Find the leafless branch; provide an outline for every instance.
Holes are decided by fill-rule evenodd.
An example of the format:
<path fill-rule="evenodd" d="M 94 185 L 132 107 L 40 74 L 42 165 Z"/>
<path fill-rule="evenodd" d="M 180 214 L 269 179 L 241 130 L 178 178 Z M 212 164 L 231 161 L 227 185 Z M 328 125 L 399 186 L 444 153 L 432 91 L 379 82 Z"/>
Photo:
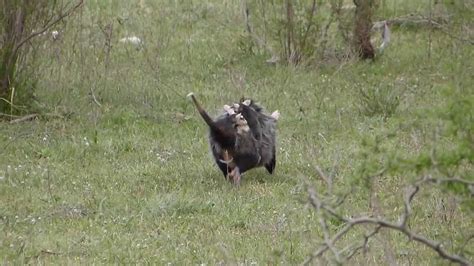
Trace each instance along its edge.
<path fill-rule="evenodd" d="M 38 114 L 31 114 L 24 116 L 10 121 L 10 125 L 11 124 L 19 123 L 27 121 L 32 120 L 38 117 Z"/>
<path fill-rule="evenodd" d="M 361 249 L 367 250 L 370 238 L 376 235 L 384 228 L 397 231 L 405 235 L 411 240 L 415 241 L 424 245 L 435 251 L 440 257 L 453 263 L 464 265 L 470 265 L 470 262 L 465 258 L 455 254 L 451 254 L 446 251 L 441 243 L 427 238 L 424 236 L 416 233 L 408 228 L 407 222 L 411 214 L 411 203 L 416 195 L 420 190 L 420 185 L 433 179 L 429 176 L 425 176 L 408 187 L 404 199 L 404 211 L 401 215 L 398 222 L 391 222 L 381 218 L 376 218 L 365 216 L 354 218 L 349 218 L 339 214 L 335 209 L 325 203 L 318 195 L 317 191 L 312 188 L 308 188 L 309 198 L 309 202 L 317 212 L 319 216 L 319 222 L 322 228 L 324 236 L 324 240 L 319 249 L 309 256 L 303 264 L 308 265 L 315 258 L 321 257 L 326 251 L 330 250 L 334 255 L 337 261 L 347 260 L 354 256 Z M 350 245 L 339 251 L 336 248 L 335 244 L 352 229 L 359 225 L 375 225 L 375 229 L 364 235 L 364 239 L 362 243 L 356 246 Z M 344 227 L 338 231 L 331 237 L 327 224 L 323 217 L 325 213 L 330 215 L 345 223 Z"/>
<path fill-rule="evenodd" d="M 268 45 L 267 45 L 265 40 L 261 39 L 258 35 L 253 29 L 252 25 L 250 21 L 250 10 L 247 4 L 247 0 L 243 0 L 242 2 L 243 14 L 245 22 L 245 28 L 250 37 L 255 41 L 259 48 L 263 48 L 269 52 L 272 56 L 276 57 L 276 55 L 272 48 Z"/>
<path fill-rule="evenodd" d="M 416 194 L 419 190 L 419 185 L 409 186 L 408 190 L 410 190 L 405 197 L 404 206 L 404 213 L 401 218 L 401 226 L 405 227 L 408 219 L 411 213 L 411 202 Z"/>
<path fill-rule="evenodd" d="M 439 178 L 427 177 L 427 181 L 429 181 L 435 183 L 459 183 L 470 186 L 474 186 L 474 182 L 472 181 L 466 180 L 459 177 L 447 178 Z"/>
<path fill-rule="evenodd" d="M 98 101 L 96 97 L 92 87 L 90 89 L 91 96 L 94 103 L 95 103 L 100 107 L 102 107 L 101 103 Z"/>
<path fill-rule="evenodd" d="M 335 258 L 338 263 L 342 263 L 341 262 L 338 251 L 336 249 L 332 244 L 330 241 L 330 235 L 328 227 L 326 221 L 323 216 L 323 212 L 322 214 L 321 209 L 322 202 L 318 199 L 316 195 L 316 191 L 312 188 L 309 188 L 310 201 L 312 205 L 316 210 L 319 215 L 319 219 L 320 225 L 322 229 L 324 237 L 324 242 L 325 244 L 334 255 Z"/>
<path fill-rule="evenodd" d="M 374 230 L 372 230 L 369 234 L 365 234 L 363 243 L 358 246 L 354 247 L 349 250 L 351 250 L 349 254 L 346 257 L 347 260 L 351 259 L 360 249 L 363 249 L 366 253 L 368 249 L 368 242 L 371 237 L 375 236 L 379 232 L 382 227 L 382 226 L 378 225 L 380 226 L 376 226 Z"/>
<path fill-rule="evenodd" d="M 70 15 L 71 14 L 82 5 L 84 0 L 79 0 L 77 4 L 70 8 L 65 12 L 61 14 L 55 19 L 50 21 L 41 29 L 32 33 L 16 44 L 14 51 L 13 49 L 13 54 L 16 54 L 21 47 L 22 46 L 27 42 L 33 38 L 45 32 L 50 28 L 58 23 L 66 17 Z"/>
<path fill-rule="evenodd" d="M 308 20 L 309 22 L 305 30 L 305 32 L 301 43 L 301 47 L 304 47 L 310 30 L 313 24 L 313 18 L 316 12 L 316 0 L 313 0 Z"/>
<path fill-rule="evenodd" d="M 332 178 L 328 176 L 321 170 L 319 166 L 316 166 L 316 171 L 319 176 L 325 181 L 328 187 L 328 193 L 331 194 L 332 190 Z"/>
<path fill-rule="evenodd" d="M 465 42 L 474 45 L 474 40 L 463 38 L 458 36 L 454 34 L 442 23 L 443 18 L 435 19 L 421 15 L 410 14 L 410 15 L 403 16 L 375 22 L 373 25 L 372 30 L 377 30 L 381 29 L 384 25 L 386 23 L 390 25 L 396 25 L 400 26 L 407 25 L 424 26 L 440 30 L 442 32 L 450 37 L 459 41 Z"/>
<path fill-rule="evenodd" d="M 386 23 L 393 26 L 394 25 L 400 26 L 407 25 L 429 26 L 431 27 L 440 28 L 443 26 L 442 25 L 438 20 L 427 18 L 421 15 L 410 14 L 408 15 L 402 16 L 394 18 L 392 18 L 381 21 L 374 22 L 373 27 L 372 25 L 372 30 L 379 30 L 383 28 L 385 23 Z"/>

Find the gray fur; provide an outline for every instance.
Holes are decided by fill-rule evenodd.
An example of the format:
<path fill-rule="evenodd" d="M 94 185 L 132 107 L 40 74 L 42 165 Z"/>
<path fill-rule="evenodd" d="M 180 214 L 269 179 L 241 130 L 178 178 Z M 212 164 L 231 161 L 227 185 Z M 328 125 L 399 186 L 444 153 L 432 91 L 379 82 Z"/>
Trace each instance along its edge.
<path fill-rule="evenodd" d="M 263 108 L 255 103 L 251 100 L 241 100 L 239 104 L 224 105 L 225 112 L 214 120 L 210 118 L 191 93 L 190 95 L 198 110 L 210 128 L 209 142 L 212 154 L 216 163 L 226 178 L 231 178 L 238 185 L 240 181 L 240 175 L 251 169 L 264 166 L 271 175 L 274 170 L 276 162 L 276 125 L 278 117 L 273 115 L 267 115 L 263 113 Z"/>

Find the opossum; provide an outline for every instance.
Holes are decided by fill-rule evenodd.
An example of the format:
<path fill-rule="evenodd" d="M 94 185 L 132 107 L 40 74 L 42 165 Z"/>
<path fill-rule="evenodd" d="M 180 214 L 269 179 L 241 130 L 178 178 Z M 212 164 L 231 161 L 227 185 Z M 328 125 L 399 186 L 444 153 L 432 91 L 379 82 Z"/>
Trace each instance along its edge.
<path fill-rule="evenodd" d="M 258 141 L 254 137 L 246 120 L 241 113 L 236 114 L 230 111 L 229 115 L 234 117 L 236 133 L 236 137 L 234 149 L 232 151 L 226 150 L 224 152 L 224 161 L 220 161 L 227 165 L 227 178 L 235 184 L 240 184 L 241 174 L 252 168 L 260 162 L 261 158 L 258 148 Z"/>
<path fill-rule="evenodd" d="M 263 107 L 257 104 L 251 99 L 246 100 L 242 99 L 236 112 L 241 113 L 247 121 L 252 133 L 257 141 L 257 148 L 261 157 L 259 164 L 255 167 L 264 166 L 269 173 L 272 174 L 275 168 L 276 162 L 276 123 L 280 115 L 278 111 L 273 112 L 270 116 L 263 113 Z"/>
<path fill-rule="evenodd" d="M 263 113 L 263 108 L 251 101 L 243 101 L 239 104 L 233 104 L 232 107 L 225 105 L 224 107 L 225 113 L 214 120 L 212 119 L 197 101 L 193 93 L 187 94 L 192 100 L 203 119 L 208 125 L 210 130 L 209 137 L 209 142 L 214 159 L 216 163 L 226 178 L 231 179 L 235 184 L 239 184 L 241 176 L 246 171 L 257 167 L 264 166 L 271 175 L 274 170 L 276 162 L 276 124 L 279 114 L 277 111 L 270 116 Z"/>

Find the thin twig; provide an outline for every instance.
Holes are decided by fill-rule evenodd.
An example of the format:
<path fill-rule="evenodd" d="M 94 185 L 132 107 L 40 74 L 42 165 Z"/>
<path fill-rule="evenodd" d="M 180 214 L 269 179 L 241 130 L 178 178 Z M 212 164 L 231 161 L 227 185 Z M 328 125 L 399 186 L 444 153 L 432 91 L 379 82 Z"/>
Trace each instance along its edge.
<path fill-rule="evenodd" d="M 321 202 L 318 198 L 316 194 L 316 192 L 313 188 L 309 188 L 308 192 L 311 198 L 310 201 L 314 208 L 315 207 L 319 217 L 319 221 L 323 232 L 325 245 L 330 249 L 336 259 L 336 261 L 340 264 L 341 262 L 339 254 L 335 247 L 334 247 L 330 241 L 330 236 L 328 227 L 326 221 L 323 216 L 323 214 L 321 211 L 321 207 L 322 203 Z"/>
<path fill-rule="evenodd" d="M 92 87 L 90 88 L 91 96 L 92 98 L 94 103 L 95 103 L 100 107 L 102 107 L 101 103 L 98 101 L 96 97 L 92 88 Z"/>
<path fill-rule="evenodd" d="M 24 116 L 10 121 L 10 124 L 20 123 L 26 121 L 32 120 L 36 118 L 37 116 L 38 118 L 38 114 L 30 114 L 25 116 Z"/>
<path fill-rule="evenodd" d="M 474 186 L 474 182 L 472 181 L 467 180 L 459 178 L 460 177 L 448 178 L 434 178 L 430 177 L 426 180 L 435 183 L 459 183 L 464 184 L 470 186 Z"/>
<path fill-rule="evenodd" d="M 309 34 L 310 29 L 313 24 L 313 19 L 314 15 L 316 12 L 316 0 L 313 0 L 311 8 L 310 13 L 308 20 L 309 22 L 307 26 L 301 42 L 301 46 L 300 47 L 304 49 L 305 47 L 306 40 Z"/>
<path fill-rule="evenodd" d="M 411 202 L 416 194 L 419 190 L 419 186 L 415 185 L 416 186 L 410 186 L 409 188 L 411 191 L 405 196 L 404 207 L 405 205 L 404 212 L 404 213 L 401 218 L 401 226 L 405 227 L 408 219 L 411 214 Z"/>
<path fill-rule="evenodd" d="M 441 243 L 427 238 L 414 232 L 407 227 L 407 222 L 411 213 L 411 203 L 416 195 L 420 190 L 421 184 L 434 180 L 429 176 L 425 176 L 410 186 L 404 198 L 404 211 L 401 216 L 398 223 L 394 223 L 380 218 L 374 218 L 365 216 L 357 218 L 348 218 L 338 214 L 334 209 L 324 203 L 318 196 L 317 192 L 312 188 L 308 188 L 309 198 L 309 202 L 318 213 L 320 217 L 320 223 L 323 229 L 324 237 L 324 242 L 321 247 L 308 257 L 303 264 L 306 265 L 310 264 L 313 259 L 321 256 L 329 249 L 335 256 L 339 263 L 341 255 L 350 250 L 348 255 L 343 259 L 349 259 L 357 253 L 362 248 L 367 249 L 368 242 L 370 238 L 378 234 L 382 228 L 388 228 L 400 232 L 412 240 L 422 244 L 432 249 L 442 258 L 461 265 L 470 265 L 470 262 L 464 257 L 454 254 L 448 253 L 443 247 Z M 335 243 L 348 233 L 356 225 L 371 224 L 377 226 L 374 230 L 364 236 L 364 240 L 362 244 L 356 247 L 350 246 L 346 247 L 339 253 L 335 248 Z M 323 212 L 328 214 L 345 223 L 345 226 L 330 238 L 326 222 L 324 221 Z"/>
<path fill-rule="evenodd" d="M 347 260 L 351 259 L 360 249 L 364 249 L 364 252 L 367 252 L 368 247 L 368 243 L 369 239 L 378 233 L 382 227 L 381 225 L 378 226 L 368 234 L 365 235 L 363 243 L 356 247 L 352 249 L 352 250 L 346 257 Z"/>
<path fill-rule="evenodd" d="M 42 29 L 34 32 L 29 35 L 18 43 L 15 47 L 12 54 L 16 54 L 21 46 L 22 46 L 27 42 L 36 36 L 40 35 L 56 24 L 60 22 L 63 19 L 71 14 L 78 8 L 83 4 L 83 0 L 79 0 L 77 4 L 76 5 L 72 7 L 64 13 L 59 15 L 56 19 L 51 22 L 46 24 Z"/>
<path fill-rule="evenodd" d="M 426 25 L 430 27 L 430 31 L 433 29 L 437 29 L 450 37 L 459 41 L 465 42 L 469 44 L 474 45 L 474 40 L 472 40 L 460 37 L 454 34 L 445 26 L 441 23 L 431 18 L 420 15 L 410 15 L 384 20 L 375 22 L 373 25 L 372 30 L 377 30 L 383 27 L 385 23 L 392 25 L 399 25 L 399 26 L 410 23 L 416 25 Z"/>
<path fill-rule="evenodd" d="M 13 118 L 17 118 L 22 116 L 14 115 L 10 114 L 0 113 L 0 116 L 8 117 Z"/>

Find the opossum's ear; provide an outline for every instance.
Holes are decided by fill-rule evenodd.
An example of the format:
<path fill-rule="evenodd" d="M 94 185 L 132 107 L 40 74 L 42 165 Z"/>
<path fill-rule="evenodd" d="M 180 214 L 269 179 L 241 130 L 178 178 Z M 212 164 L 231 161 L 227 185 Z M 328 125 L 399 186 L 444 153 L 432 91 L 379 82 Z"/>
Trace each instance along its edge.
<path fill-rule="evenodd" d="M 235 114 L 234 108 L 233 110 L 229 105 L 224 105 L 223 108 L 225 112 L 229 115 L 231 115 Z"/>
<path fill-rule="evenodd" d="M 241 103 L 247 106 L 250 106 L 251 102 L 251 100 L 249 99 L 245 100 Z"/>
<path fill-rule="evenodd" d="M 278 110 L 274 111 L 271 115 L 271 117 L 272 117 L 276 120 L 278 120 L 280 116 L 280 112 Z"/>

